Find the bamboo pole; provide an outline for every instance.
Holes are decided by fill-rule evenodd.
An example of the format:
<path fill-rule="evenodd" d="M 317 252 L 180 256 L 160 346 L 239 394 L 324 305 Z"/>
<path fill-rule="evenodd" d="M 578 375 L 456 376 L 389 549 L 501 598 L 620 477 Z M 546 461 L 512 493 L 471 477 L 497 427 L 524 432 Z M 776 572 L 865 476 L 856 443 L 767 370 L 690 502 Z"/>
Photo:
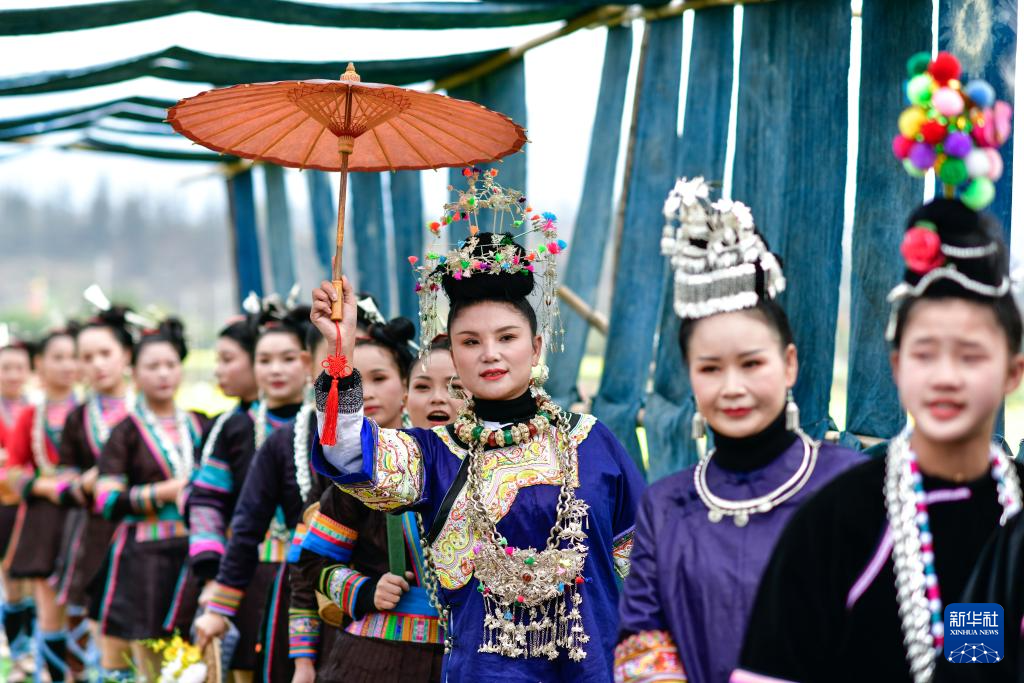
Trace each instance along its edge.
<path fill-rule="evenodd" d="M 607 335 L 609 323 L 607 317 L 592 308 L 576 293 L 571 289 L 564 285 L 560 285 L 557 290 L 557 296 L 563 301 L 587 322 L 604 335 Z"/>
<path fill-rule="evenodd" d="M 566 22 L 562 27 L 507 50 L 463 71 L 437 81 L 433 84 L 433 90 L 449 90 L 487 75 L 520 58 L 528 51 L 585 28 L 597 28 L 619 24 L 636 19 L 655 21 L 676 17 L 690 10 L 698 10 L 716 7 L 774 2 L 776 0 L 689 0 L 678 4 L 636 11 L 633 7 L 625 5 L 603 5 Z"/>
<path fill-rule="evenodd" d="M 433 90 L 451 90 L 495 71 L 520 58 L 528 51 L 581 29 L 597 24 L 604 25 L 621 19 L 628 9 L 623 5 L 602 5 L 566 22 L 562 27 L 507 50 L 465 70 L 435 82 Z"/>

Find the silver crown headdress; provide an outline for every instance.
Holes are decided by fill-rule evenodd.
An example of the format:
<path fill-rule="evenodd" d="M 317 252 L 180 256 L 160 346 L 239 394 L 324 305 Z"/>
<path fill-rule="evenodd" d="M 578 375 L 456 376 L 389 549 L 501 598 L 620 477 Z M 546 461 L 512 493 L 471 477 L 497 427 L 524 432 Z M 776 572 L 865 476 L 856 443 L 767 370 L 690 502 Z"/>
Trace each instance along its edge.
<path fill-rule="evenodd" d="M 558 306 L 558 281 L 556 255 L 568 248 L 567 242 L 558 236 L 556 215 L 550 212 L 536 212 L 521 191 L 499 185 L 495 180 L 497 169 L 483 170 L 476 166 L 462 170 L 469 186 L 467 190 L 458 190 L 458 199 L 444 203 L 442 218 L 427 225 L 438 240 L 442 228 L 462 220 L 468 223 L 469 237 L 452 246 L 445 247 L 438 243 L 426 253 L 423 263 L 415 254 L 408 257 L 416 279 L 415 290 L 420 298 L 420 349 L 425 353 L 433 339 L 445 329 L 439 313 L 438 298 L 445 275 L 460 280 L 497 275 L 534 275 L 536 289 L 540 290 L 537 312 L 539 330 L 549 351 L 563 350 L 563 329 Z M 480 254 L 480 208 L 493 210 L 493 229 L 490 253 Z M 542 238 L 535 249 L 527 250 L 515 241 L 533 233 Z M 503 232 L 510 227 L 516 234 Z M 449 184 L 450 193 L 457 188 Z"/>
<path fill-rule="evenodd" d="M 761 297 L 773 299 L 785 289 L 785 280 L 780 263 L 757 232 L 750 209 L 742 203 L 723 198 L 711 202 L 709 187 L 703 177 L 679 179 L 665 201 L 664 214 L 666 221 L 661 242 L 662 254 L 669 257 L 675 273 L 674 310 L 681 318 L 692 319 L 755 307 Z"/>

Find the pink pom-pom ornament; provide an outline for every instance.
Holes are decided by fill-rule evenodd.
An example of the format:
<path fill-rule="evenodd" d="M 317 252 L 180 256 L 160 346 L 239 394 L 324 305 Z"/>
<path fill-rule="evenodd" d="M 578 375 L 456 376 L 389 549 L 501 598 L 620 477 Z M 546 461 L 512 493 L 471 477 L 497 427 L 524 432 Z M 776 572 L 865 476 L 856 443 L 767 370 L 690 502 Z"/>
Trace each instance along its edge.
<path fill-rule="evenodd" d="M 994 182 L 999 180 L 1003 174 L 1004 170 L 1004 163 L 1001 154 L 995 149 L 989 148 L 982 151 L 987 155 L 989 162 L 989 170 L 987 175 L 988 179 Z"/>
<path fill-rule="evenodd" d="M 960 115 L 964 109 L 964 102 L 960 93 L 953 89 L 948 87 L 944 87 L 937 90 L 932 97 L 931 102 L 934 107 L 942 116 L 949 117 L 954 117 Z"/>

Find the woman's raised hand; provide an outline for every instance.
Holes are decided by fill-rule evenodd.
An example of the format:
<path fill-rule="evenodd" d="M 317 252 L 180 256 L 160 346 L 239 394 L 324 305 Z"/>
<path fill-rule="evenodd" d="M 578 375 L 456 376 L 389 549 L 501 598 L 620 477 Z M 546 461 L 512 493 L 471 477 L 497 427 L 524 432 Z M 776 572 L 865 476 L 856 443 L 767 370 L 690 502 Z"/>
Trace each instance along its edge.
<path fill-rule="evenodd" d="M 332 282 L 324 280 L 319 288 L 312 291 L 312 304 L 310 319 L 328 342 L 332 354 L 334 351 L 337 334 L 335 324 L 331 319 L 332 304 L 337 300 L 337 295 Z M 340 324 L 342 336 L 342 354 L 351 359 L 355 344 L 357 325 L 357 304 L 355 294 L 346 276 L 342 276 L 343 294 L 342 301 L 343 305 L 342 320 Z"/>

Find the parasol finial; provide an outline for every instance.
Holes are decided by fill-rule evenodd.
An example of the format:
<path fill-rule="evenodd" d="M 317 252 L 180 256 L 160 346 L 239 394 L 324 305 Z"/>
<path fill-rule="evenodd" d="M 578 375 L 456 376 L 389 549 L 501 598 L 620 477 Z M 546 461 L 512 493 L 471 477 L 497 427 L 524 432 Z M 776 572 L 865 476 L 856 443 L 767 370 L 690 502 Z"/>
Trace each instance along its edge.
<path fill-rule="evenodd" d="M 345 71 L 340 77 L 340 81 L 360 82 L 361 78 L 356 71 L 353 63 L 349 62 Z"/>

